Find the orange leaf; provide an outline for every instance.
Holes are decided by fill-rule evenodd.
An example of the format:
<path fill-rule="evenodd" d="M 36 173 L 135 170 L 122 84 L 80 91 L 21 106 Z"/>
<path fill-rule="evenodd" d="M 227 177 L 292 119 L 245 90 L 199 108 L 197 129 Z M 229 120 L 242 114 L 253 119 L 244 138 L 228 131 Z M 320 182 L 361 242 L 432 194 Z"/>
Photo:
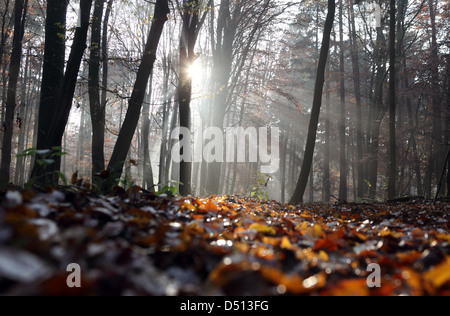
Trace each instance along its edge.
<path fill-rule="evenodd" d="M 338 250 L 338 245 L 332 240 L 328 238 L 324 238 L 326 239 L 320 239 L 316 241 L 314 246 L 313 249 L 314 251 L 319 250 L 326 250 L 332 252 L 334 252 Z"/>
<path fill-rule="evenodd" d="M 330 296 L 369 296 L 370 292 L 368 286 L 367 288 L 366 279 L 352 279 L 348 280 L 344 280 L 339 282 L 336 286 L 329 290 L 323 294 Z"/>
<path fill-rule="evenodd" d="M 437 266 L 431 269 L 423 275 L 424 279 L 428 282 L 435 288 L 439 288 L 450 281 L 450 256 L 446 256 L 446 260 L 444 262 Z"/>
<path fill-rule="evenodd" d="M 210 201 L 209 201 L 205 203 L 207 204 L 203 204 L 198 207 L 198 211 L 201 213 L 216 212 L 220 211 L 219 210 L 217 206 L 214 202 Z"/>
<path fill-rule="evenodd" d="M 251 225 L 250 225 L 249 229 L 253 229 L 259 232 L 260 233 L 270 235 L 275 235 L 276 233 L 275 229 L 269 226 L 263 224 L 255 223 Z"/>
<path fill-rule="evenodd" d="M 283 249 L 286 249 L 291 250 L 295 249 L 293 245 L 291 243 L 288 237 L 286 236 L 285 235 L 282 239 L 280 247 Z"/>

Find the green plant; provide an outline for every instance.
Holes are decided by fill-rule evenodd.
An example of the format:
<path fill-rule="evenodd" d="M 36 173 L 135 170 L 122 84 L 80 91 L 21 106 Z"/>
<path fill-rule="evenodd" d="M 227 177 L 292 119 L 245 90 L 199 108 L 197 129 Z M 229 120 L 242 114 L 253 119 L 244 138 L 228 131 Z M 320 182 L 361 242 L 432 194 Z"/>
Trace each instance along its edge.
<path fill-rule="evenodd" d="M 135 186 L 136 184 L 134 180 L 133 181 L 132 176 L 127 173 L 126 172 L 123 178 L 124 179 L 120 179 L 119 184 L 127 191 L 131 188 Z"/>
<path fill-rule="evenodd" d="M 257 178 L 257 184 L 251 187 L 248 191 L 251 198 L 255 198 L 262 201 L 266 201 L 269 200 L 269 196 L 266 190 L 266 188 L 270 180 L 270 176 L 258 172 L 256 176 Z"/>
<path fill-rule="evenodd" d="M 168 196 L 169 198 L 172 197 L 176 196 L 178 193 L 178 189 L 177 185 L 182 185 L 182 183 L 174 181 L 169 181 L 168 183 L 163 185 L 160 190 L 155 193 L 158 196 L 160 196 L 164 194 Z"/>
<path fill-rule="evenodd" d="M 30 189 L 37 181 L 43 178 L 51 178 L 61 180 L 66 186 L 68 182 L 65 175 L 58 170 L 51 170 L 47 171 L 49 167 L 55 164 L 57 159 L 62 156 L 67 155 L 67 153 L 63 151 L 63 147 L 52 147 L 51 149 L 39 150 L 32 148 L 27 149 L 16 157 L 18 158 L 31 157 L 35 157 L 35 163 L 44 169 L 44 173 L 40 176 L 32 177 L 25 185 L 25 189 Z"/>

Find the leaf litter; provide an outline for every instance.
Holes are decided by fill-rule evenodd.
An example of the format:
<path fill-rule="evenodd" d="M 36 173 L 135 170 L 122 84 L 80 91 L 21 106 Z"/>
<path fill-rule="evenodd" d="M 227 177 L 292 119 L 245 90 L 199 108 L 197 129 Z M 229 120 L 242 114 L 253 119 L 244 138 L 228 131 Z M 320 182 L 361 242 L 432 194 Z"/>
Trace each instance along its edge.
<path fill-rule="evenodd" d="M 139 193 L 141 188 L 134 188 L 132 192 L 120 192 L 115 196 L 100 196 L 81 190 L 64 190 L 42 193 L 31 191 L 7 191 L 0 193 L 0 295 L 287 295 L 450 295 L 450 263 L 449 204 L 445 202 L 433 203 L 424 201 L 407 203 L 368 205 L 313 205 L 295 206 L 236 197 L 214 196 L 207 199 L 175 197 L 171 198 Z M 69 274 L 66 269 L 71 262 L 81 266 L 81 288 L 67 288 L 66 281 Z M 369 287 L 367 280 L 372 271 L 367 269 L 373 262 L 381 268 L 381 287 Z"/>

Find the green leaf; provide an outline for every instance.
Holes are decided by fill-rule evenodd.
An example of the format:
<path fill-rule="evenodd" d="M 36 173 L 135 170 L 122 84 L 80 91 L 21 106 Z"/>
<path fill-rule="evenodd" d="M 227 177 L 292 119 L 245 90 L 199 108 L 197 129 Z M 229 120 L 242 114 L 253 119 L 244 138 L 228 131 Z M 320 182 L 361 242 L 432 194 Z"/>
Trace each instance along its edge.
<path fill-rule="evenodd" d="M 36 152 L 34 148 L 30 148 L 25 150 L 20 154 L 19 154 L 15 157 L 20 158 L 31 156 L 33 156 L 35 153 Z"/>
<path fill-rule="evenodd" d="M 60 179 L 61 179 L 65 186 L 66 184 L 66 187 L 68 183 L 66 178 L 64 174 L 58 171 L 56 171 L 56 173 Z"/>
<path fill-rule="evenodd" d="M 68 155 L 68 153 L 66 152 L 57 152 L 53 154 L 52 155 L 52 156 L 56 157 L 65 156 L 63 155 Z"/>

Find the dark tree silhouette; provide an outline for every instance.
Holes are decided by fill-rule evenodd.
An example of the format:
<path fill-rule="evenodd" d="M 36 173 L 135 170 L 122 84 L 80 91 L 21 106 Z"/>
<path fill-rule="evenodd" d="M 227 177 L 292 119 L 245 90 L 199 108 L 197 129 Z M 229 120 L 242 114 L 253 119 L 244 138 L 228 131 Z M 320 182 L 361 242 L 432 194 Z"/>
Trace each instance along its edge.
<path fill-rule="evenodd" d="M 4 132 L 2 146 L 2 150 L 0 172 L 0 185 L 5 185 L 9 183 L 10 179 L 10 170 L 12 151 L 12 140 L 14 125 L 14 115 L 16 104 L 17 87 L 22 56 L 22 50 L 26 19 L 28 10 L 28 0 L 16 0 L 14 10 L 14 32 L 9 73 L 8 89 L 6 103 L 6 109 L 4 127 Z"/>
<path fill-rule="evenodd" d="M 161 35 L 165 24 L 168 19 L 169 9 L 168 0 L 156 0 L 154 17 L 148 37 L 141 64 L 140 64 L 132 94 L 129 102 L 129 106 L 117 140 L 114 149 L 112 156 L 108 165 L 108 169 L 111 175 L 110 180 L 115 181 L 121 177 L 126 158 L 138 123 L 149 79 L 152 72 Z"/>
<path fill-rule="evenodd" d="M 335 0 L 328 0 L 328 11 L 324 31 L 317 72 L 314 94 L 313 104 L 308 132 L 307 140 L 303 162 L 299 179 L 291 201 L 292 204 L 302 203 L 312 165 L 313 158 L 317 134 L 318 125 L 322 101 L 322 97 L 325 79 L 325 72 L 329 51 L 331 34 L 334 22 L 336 6 Z"/>

